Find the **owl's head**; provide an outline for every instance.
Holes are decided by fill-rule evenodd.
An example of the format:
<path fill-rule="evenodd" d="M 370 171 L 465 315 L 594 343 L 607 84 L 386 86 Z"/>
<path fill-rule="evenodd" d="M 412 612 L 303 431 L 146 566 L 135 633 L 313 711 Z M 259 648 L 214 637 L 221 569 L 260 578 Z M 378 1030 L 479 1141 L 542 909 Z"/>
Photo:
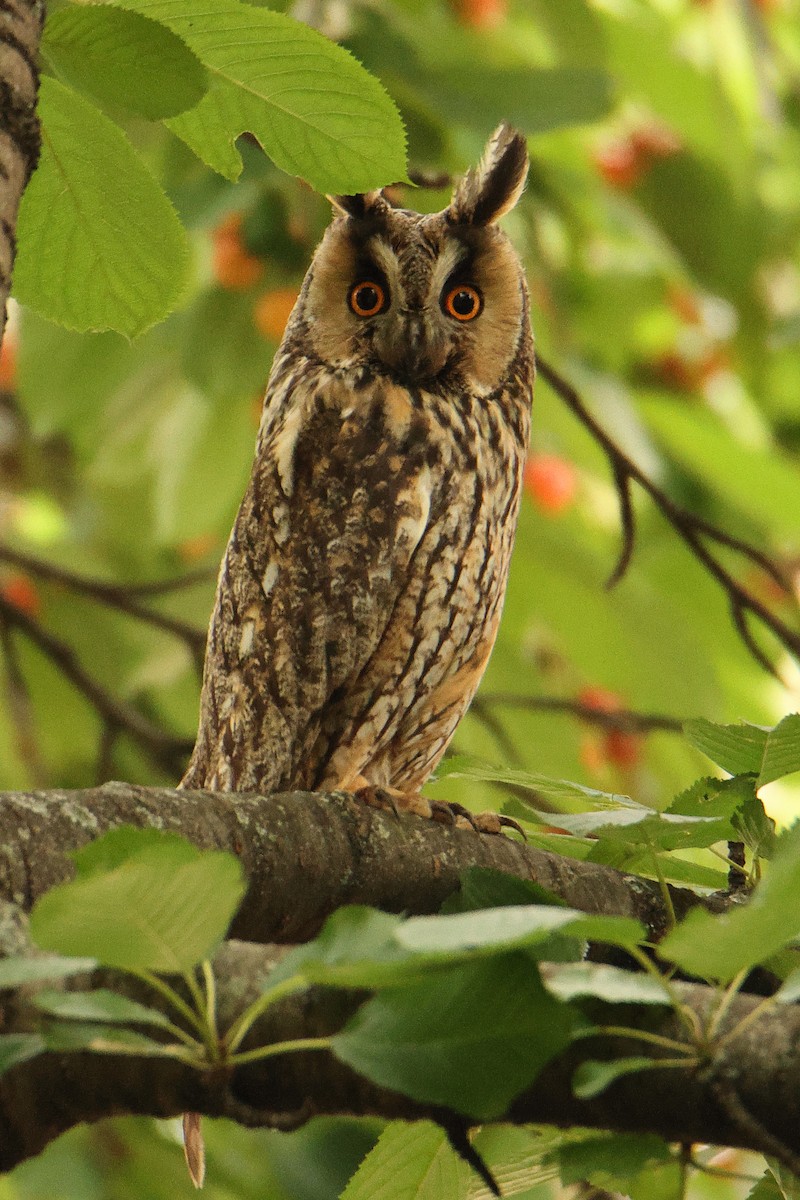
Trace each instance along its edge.
<path fill-rule="evenodd" d="M 458 184 L 445 211 L 428 216 L 393 207 L 381 191 L 333 198 L 334 219 L 318 249 L 306 279 L 297 311 L 306 344 L 310 343 L 315 355 L 335 367 L 357 366 L 392 376 L 405 384 L 431 387 L 444 380 L 482 392 L 492 390 L 503 380 L 528 323 L 527 291 L 522 267 L 511 243 L 495 222 L 515 205 L 524 187 L 528 168 L 527 144 L 520 134 L 503 124 L 491 137 L 481 161 Z"/>

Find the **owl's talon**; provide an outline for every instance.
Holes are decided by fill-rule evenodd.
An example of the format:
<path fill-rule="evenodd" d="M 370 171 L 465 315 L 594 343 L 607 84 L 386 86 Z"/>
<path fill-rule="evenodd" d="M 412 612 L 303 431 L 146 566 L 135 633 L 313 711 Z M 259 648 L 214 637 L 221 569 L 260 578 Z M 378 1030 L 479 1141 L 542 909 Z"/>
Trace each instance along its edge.
<path fill-rule="evenodd" d="M 359 788 L 352 793 L 354 798 L 368 807 L 383 811 L 391 812 L 399 819 L 400 813 L 395 796 L 384 788 L 368 785 Z"/>
<path fill-rule="evenodd" d="M 448 816 L 432 814 L 434 818 L 453 825 L 457 828 L 470 830 L 489 835 L 501 835 L 503 828 L 510 828 L 515 830 L 522 836 L 523 840 L 527 840 L 525 832 L 518 822 L 512 818 L 489 811 L 477 814 L 472 812 L 464 806 L 456 802 L 445 802 L 435 801 L 431 803 L 432 809 L 447 810 Z"/>

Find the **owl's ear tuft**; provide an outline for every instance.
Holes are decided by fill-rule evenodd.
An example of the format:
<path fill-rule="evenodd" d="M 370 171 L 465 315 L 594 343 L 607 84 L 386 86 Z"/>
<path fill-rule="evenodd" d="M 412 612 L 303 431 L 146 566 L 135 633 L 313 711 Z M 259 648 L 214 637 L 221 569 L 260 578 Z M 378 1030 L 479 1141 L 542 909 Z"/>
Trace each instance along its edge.
<path fill-rule="evenodd" d="M 505 123 L 497 128 L 490 139 L 478 166 L 469 170 L 456 187 L 446 215 L 454 223 L 484 225 L 494 222 L 512 209 L 519 199 L 526 182 L 529 164 L 526 140 L 523 135 Z"/>
<path fill-rule="evenodd" d="M 334 214 L 352 218 L 358 220 L 378 215 L 390 207 L 389 203 L 380 190 L 376 190 L 352 195 L 328 195 L 327 198 L 333 206 Z"/>

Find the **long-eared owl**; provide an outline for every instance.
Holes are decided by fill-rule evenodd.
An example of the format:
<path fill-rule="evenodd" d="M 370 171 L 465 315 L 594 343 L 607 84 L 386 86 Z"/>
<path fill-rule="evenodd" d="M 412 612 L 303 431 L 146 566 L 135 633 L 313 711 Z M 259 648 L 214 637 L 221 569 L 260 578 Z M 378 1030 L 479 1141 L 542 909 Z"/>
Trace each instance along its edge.
<path fill-rule="evenodd" d="M 430 813 L 418 791 L 437 765 L 480 682 L 498 630 L 519 506 L 523 466 L 528 444 L 534 360 L 525 277 L 517 255 L 496 221 L 517 203 L 529 168 L 525 140 L 506 125 L 494 133 L 479 164 L 458 183 L 448 208 L 431 216 L 397 208 L 380 192 L 333 198 L 334 217 L 315 255 L 271 368 L 252 474 L 222 563 L 207 649 L 197 743 L 182 786 L 243 791 L 379 789 L 397 797 L 397 806 Z"/>

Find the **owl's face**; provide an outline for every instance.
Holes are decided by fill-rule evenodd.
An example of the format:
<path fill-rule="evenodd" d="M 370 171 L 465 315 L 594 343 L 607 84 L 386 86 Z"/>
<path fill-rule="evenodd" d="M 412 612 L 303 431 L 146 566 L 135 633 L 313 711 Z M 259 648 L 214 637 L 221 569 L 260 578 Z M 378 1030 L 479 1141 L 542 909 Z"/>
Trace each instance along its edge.
<path fill-rule="evenodd" d="M 489 146 L 480 166 L 460 181 L 449 207 L 439 214 L 424 215 L 392 207 L 381 192 L 334 199 L 336 215 L 321 244 L 307 276 L 298 309 L 303 318 L 304 336 L 316 356 L 335 368 L 353 366 L 389 376 L 407 386 L 433 387 L 439 382 L 470 387 L 471 392 L 490 392 L 501 383 L 513 358 L 528 317 L 527 293 L 522 267 L 509 240 L 493 222 L 514 204 L 523 187 L 528 163 L 522 138 L 501 127 Z"/>

